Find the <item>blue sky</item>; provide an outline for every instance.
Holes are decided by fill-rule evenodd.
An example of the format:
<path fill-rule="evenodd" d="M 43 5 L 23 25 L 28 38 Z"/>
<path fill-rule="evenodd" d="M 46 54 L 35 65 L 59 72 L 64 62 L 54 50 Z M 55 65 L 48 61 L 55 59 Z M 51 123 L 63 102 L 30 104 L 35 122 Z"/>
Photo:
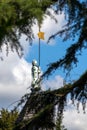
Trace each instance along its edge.
<path fill-rule="evenodd" d="M 4 59 L 4 61 L 0 62 L 0 108 L 4 107 L 7 108 L 9 104 L 10 104 L 15 101 L 21 99 L 19 98 L 25 94 L 31 92 L 27 89 L 31 84 L 32 79 L 31 74 L 31 63 L 33 59 L 36 59 L 38 62 L 38 39 L 37 35 L 38 31 L 38 26 L 34 24 L 33 29 L 35 35 L 35 39 L 33 42 L 32 46 L 29 46 L 28 40 L 26 43 L 25 36 L 22 36 L 21 41 L 22 46 L 23 44 L 24 50 L 24 57 L 23 57 L 20 59 L 16 53 L 17 52 L 12 53 L 11 50 L 8 57 L 6 57 L 5 52 L 5 47 L 3 47 L 3 53 L 0 55 L 3 55 Z M 41 66 L 40 66 L 43 72 L 47 69 L 47 65 L 50 63 L 57 61 L 59 58 L 63 57 L 66 52 L 66 48 L 70 45 L 72 41 L 62 42 L 62 39 L 58 37 L 50 41 L 51 42 L 47 44 L 47 39 L 48 41 L 49 36 L 55 33 L 62 28 L 62 27 L 65 23 L 64 14 L 62 14 L 58 16 L 55 15 L 52 10 L 51 10 L 53 14 L 57 18 L 58 22 L 58 24 L 56 24 L 54 20 L 50 19 L 50 17 L 47 17 L 44 21 L 42 25 L 41 31 L 44 31 L 45 35 L 45 40 L 41 40 Z M 84 122 L 83 121 L 87 120 L 87 116 L 86 116 L 82 114 L 80 115 L 76 114 L 76 106 L 74 109 L 72 105 L 73 110 L 72 108 L 68 109 L 65 113 L 65 119 L 64 121 L 69 130 L 86 130 L 87 126 L 87 124 Z M 60 87 L 63 85 L 63 79 L 65 79 L 65 75 L 64 71 L 59 68 L 53 75 L 49 77 L 49 80 L 46 79 L 44 84 L 44 81 L 43 84 L 43 89 L 49 88 L 49 87 L 53 89 Z M 81 56 L 79 56 L 79 62 L 77 68 L 75 68 L 72 71 L 71 76 L 66 81 L 71 80 L 71 81 L 77 78 L 79 78 L 80 74 L 82 74 L 87 68 L 87 61 L 86 63 L 87 51 L 85 50 L 83 50 L 83 52 Z M 72 116 L 73 123 L 70 122 L 71 118 Z M 77 115 L 72 115 L 72 113 L 74 113 Z M 71 117 L 66 115 L 70 115 L 71 113 Z M 68 120 L 68 125 L 66 121 L 66 120 Z"/>
<path fill-rule="evenodd" d="M 63 42 L 62 39 L 63 38 L 57 37 L 55 39 L 55 45 L 50 45 L 50 44 L 46 42 L 46 43 L 41 40 L 40 44 L 41 48 L 40 57 L 40 65 L 43 72 L 46 71 L 47 68 L 49 64 L 58 60 L 63 57 L 64 57 L 65 53 L 66 55 L 66 49 L 73 43 L 72 39 L 70 42 L 70 40 L 66 42 Z M 78 61 L 77 66 L 74 67 L 70 74 L 71 74 L 69 78 L 71 77 L 71 80 L 76 80 L 84 71 L 85 73 L 85 71 L 87 67 L 86 56 L 87 58 L 87 53 L 86 49 L 82 49 L 82 54 L 80 55 L 78 55 Z M 30 52 L 27 54 L 25 58 L 27 62 L 32 62 L 33 59 L 36 59 L 38 62 L 39 57 L 38 59 L 39 52 L 38 51 L 39 44 L 37 43 L 38 44 L 33 44 L 30 48 Z M 59 68 L 59 69 L 55 71 L 56 72 L 52 74 L 54 75 L 58 74 L 60 75 L 64 78 L 65 78 L 65 74 L 63 70 L 64 69 Z"/>

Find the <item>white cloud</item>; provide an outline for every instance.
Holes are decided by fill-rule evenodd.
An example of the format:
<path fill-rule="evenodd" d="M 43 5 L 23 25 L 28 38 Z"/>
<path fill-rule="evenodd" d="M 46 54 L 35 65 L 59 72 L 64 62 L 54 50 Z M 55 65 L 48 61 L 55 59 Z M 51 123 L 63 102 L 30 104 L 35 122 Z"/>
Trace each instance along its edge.
<path fill-rule="evenodd" d="M 80 103 L 80 109 L 79 107 L 80 111 L 80 112 L 79 114 L 77 110 L 75 105 L 74 107 L 70 102 L 69 100 L 69 103 L 66 108 L 66 111 L 64 113 L 64 117 L 63 122 L 65 126 L 68 130 L 87 130 L 87 122 L 86 124 L 87 117 L 87 113 L 86 113 L 84 114 L 82 109 L 82 105 Z M 86 111 L 87 112 L 87 108 Z"/>
<path fill-rule="evenodd" d="M 42 83 L 42 88 L 43 90 L 50 89 L 52 90 L 57 89 L 63 86 L 63 78 L 61 76 L 57 75 L 52 79 L 50 80 L 45 80 L 43 84 Z"/>
<path fill-rule="evenodd" d="M 20 59 L 16 53 L 14 53 L 10 52 L 8 57 L 5 57 L 4 55 L 4 61 L 1 61 L 0 64 L 0 108 L 3 107 L 7 107 L 8 105 L 16 100 L 20 99 L 25 93 L 29 91 L 29 90 L 26 89 L 31 85 L 31 64 L 26 62 L 24 58 L 22 58 Z"/>
<path fill-rule="evenodd" d="M 29 84 L 30 86 L 31 78 L 31 64 L 26 62 L 24 59 L 21 59 L 17 65 L 18 66 L 15 66 L 14 70 L 13 68 L 13 73 L 17 82 L 17 83 L 21 85 L 22 84 L 23 85 L 24 83 L 24 86 Z M 28 84 L 28 82 L 29 82 L 29 83 Z"/>

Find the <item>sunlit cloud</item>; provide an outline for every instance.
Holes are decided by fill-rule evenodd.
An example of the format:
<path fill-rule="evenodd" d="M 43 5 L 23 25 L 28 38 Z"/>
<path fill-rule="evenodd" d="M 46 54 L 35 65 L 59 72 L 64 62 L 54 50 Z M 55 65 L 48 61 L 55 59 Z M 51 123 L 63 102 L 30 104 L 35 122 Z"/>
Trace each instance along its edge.
<path fill-rule="evenodd" d="M 63 87 L 63 78 L 61 76 L 57 75 L 52 79 L 50 80 L 45 80 L 42 85 L 42 89 L 45 90 L 49 89 L 52 90 L 57 89 L 61 87 Z"/>
<path fill-rule="evenodd" d="M 27 61 L 23 58 L 20 59 L 16 53 L 14 53 L 10 52 L 8 57 L 4 56 L 4 60 L 0 62 L 0 108 L 3 107 L 7 107 L 8 105 L 16 100 L 20 99 L 25 93 L 29 91 L 29 90 L 26 89 L 31 85 L 31 64 L 27 62 L 25 62 Z"/>
<path fill-rule="evenodd" d="M 63 123 L 68 130 L 86 130 L 87 128 L 87 122 L 86 124 L 87 117 L 87 113 L 86 113 L 84 115 L 84 113 L 82 109 L 82 105 L 81 103 L 79 109 L 80 113 L 78 113 L 76 105 L 73 105 L 71 100 L 69 100 L 68 106 L 67 104 L 65 111 L 66 110 L 65 112 L 64 110 L 64 116 Z M 87 112 L 87 108 L 86 107 L 86 111 Z"/>

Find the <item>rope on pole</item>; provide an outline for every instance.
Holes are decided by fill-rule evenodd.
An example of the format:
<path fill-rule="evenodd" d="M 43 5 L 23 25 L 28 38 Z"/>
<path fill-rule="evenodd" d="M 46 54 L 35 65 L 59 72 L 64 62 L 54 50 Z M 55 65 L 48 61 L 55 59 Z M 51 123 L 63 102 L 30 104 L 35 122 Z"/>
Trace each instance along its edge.
<path fill-rule="evenodd" d="M 40 65 L 40 48 L 41 50 L 40 45 L 40 37 L 39 39 L 39 58 L 38 56 L 39 60 L 38 58 L 39 62 L 39 67 Z M 39 27 L 39 33 L 40 31 L 40 25 Z"/>
<path fill-rule="evenodd" d="M 40 68 L 40 48 L 41 50 L 40 45 L 40 37 L 39 40 L 39 45 L 38 52 L 39 50 L 38 54 L 39 53 L 38 55 L 39 65 Z M 40 77 L 40 73 L 38 73 L 38 80 Z M 39 25 L 39 33 L 40 31 L 40 23 Z M 38 69 L 40 69 L 39 67 Z"/>

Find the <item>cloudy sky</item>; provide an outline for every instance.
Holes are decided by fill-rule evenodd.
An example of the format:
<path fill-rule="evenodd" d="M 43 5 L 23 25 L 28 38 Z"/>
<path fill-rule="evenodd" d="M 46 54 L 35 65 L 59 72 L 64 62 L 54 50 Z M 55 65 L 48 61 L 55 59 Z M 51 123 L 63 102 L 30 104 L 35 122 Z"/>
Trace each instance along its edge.
<path fill-rule="evenodd" d="M 83 110 L 82 109 L 82 105 L 80 102 L 79 110 L 79 114 L 77 108 L 77 107 L 76 103 L 77 104 L 76 100 L 74 105 L 73 105 L 71 100 L 68 100 L 68 104 L 65 108 L 64 115 L 63 124 L 65 124 L 65 127 L 69 130 L 87 130 L 87 122 L 86 124 L 87 118 L 87 114 L 84 114 Z M 86 111 L 87 113 L 87 109 L 86 107 Z"/>
<path fill-rule="evenodd" d="M 22 36 L 21 41 L 22 46 L 23 44 L 24 50 L 24 56 L 20 59 L 16 53 L 17 52 L 12 53 L 11 50 L 8 56 L 8 58 L 5 54 L 5 45 L 3 48 L 3 53 L 0 55 L 3 55 L 4 60 L 0 62 L 0 108 L 4 107 L 5 108 L 6 108 L 12 103 L 20 99 L 21 97 L 22 96 L 30 91 L 31 90 L 27 89 L 31 84 L 32 79 L 31 74 L 31 63 L 33 59 L 36 59 L 38 62 L 38 39 L 37 35 L 38 31 L 38 27 L 37 24 L 33 26 L 33 30 L 35 35 L 35 39 L 32 46 L 29 46 L 28 40 L 27 43 L 24 36 Z M 49 36 L 55 33 L 59 30 L 61 29 L 65 22 L 63 13 L 58 16 L 57 16 L 51 11 L 56 18 L 58 22 L 57 25 L 54 20 L 47 16 L 44 21 L 42 25 L 41 31 L 44 31 L 45 33 L 45 40 L 43 41 L 41 41 L 41 68 L 43 73 L 46 69 L 48 64 L 57 60 L 61 57 L 64 56 L 66 48 L 70 45 L 70 42 L 64 43 L 62 42 L 61 38 L 56 37 L 58 38 L 51 40 L 51 41 L 48 45 L 47 42 Z M 84 113 L 79 114 L 77 113 L 76 108 L 67 107 L 67 111 L 64 114 L 65 118 L 64 119 L 64 124 L 67 126 L 68 130 L 86 130 L 87 126 L 85 120 L 87 120 L 87 114 L 82 114 Z M 60 70 L 59 70 L 53 74 L 49 79 L 48 81 L 47 79 L 41 84 L 43 84 L 43 88 L 41 89 L 47 89 L 49 88 L 54 89 L 63 86 L 63 79 L 65 78 L 65 74 Z M 78 66 L 80 66 L 73 71 L 72 72 L 72 76 L 68 78 L 71 80 L 75 79 L 73 78 L 78 78 L 81 73 L 84 72 L 85 68 L 87 68 L 87 64 L 84 64 L 84 68 L 81 63 L 84 62 L 85 57 L 87 54 L 87 53 L 85 50 L 84 53 L 82 56 L 83 57 L 79 57 L 80 61 Z"/>

